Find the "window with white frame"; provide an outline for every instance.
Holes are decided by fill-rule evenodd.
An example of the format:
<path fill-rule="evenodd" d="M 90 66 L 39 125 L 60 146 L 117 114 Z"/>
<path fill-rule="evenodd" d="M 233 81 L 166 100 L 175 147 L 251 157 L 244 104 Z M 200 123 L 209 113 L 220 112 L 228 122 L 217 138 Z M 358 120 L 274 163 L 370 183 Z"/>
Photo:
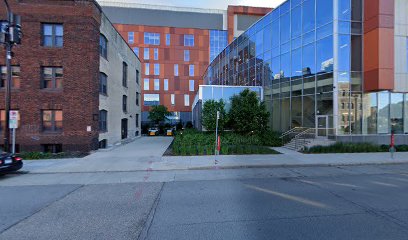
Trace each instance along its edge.
<path fill-rule="evenodd" d="M 194 35 L 190 34 L 185 34 L 184 37 L 184 46 L 194 46 Z"/>
<path fill-rule="evenodd" d="M 189 91 L 192 91 L 192 93 L 195 89 L 195 81 L 193 80 L 189 80 Z"/>
<path fill-rule="evenodd" d="M 184 106 L 190 106 L 190 99 L 188 94 L 185 94 L 184 97 Z"/>
<path fill-rule="evenodd" d="M 171 94 L 171 105 L 175 105 L 175 94 Z"/>
<path fill-rule="evenodd" d="M 168 47 L 171 43 L 171 36 L 170 38 L 171 35 L 170 34 L 166 34 L 166 44 Z"/>
<path fill-rule="evenodd" d="M 150 75 L 150 64 L 149 63 L 145 63 L 145 75 Z"/>
<path fill-rule="evenodd" d="M 168 84 L 168 79 L 164 79 L 164 91 L 168 91 L 169 87 Z"/>
<path fill-rule="evenodd" d="M 194 65 L 189 65 L 189 76 L 194 76 Z"/>
<path fill-rule="evenodd" d="M 149 55 L 150 53 L 149 48 L 144 48 L 144 54 L 143 58 L 146 60 L 149 60 Z"/>
<path fill-rule="evenodd" d="M 188 50 L 184 50 L 184 61 L 190 61 L 190 51 Z"/>
<path fill-rule="evenodd" d="M 154 79 L 154 89 L 155 91 L 159 91 L 160 89 L 160 80 L 158 79 Z"/>
<path fill-rule="evenodd" d="M 160 64 L 156 63 L 154 65 L 154 75 L 160 75 Z"/>
<path fill-rule="evenodd" d="M 149 88 L 150 82 L 148 78 L 145 78 L 144 81 L 144 90 L 150 90 L 150 86 Z"/>
<path fill-rule="evenodd" d="M 158 33 L 145 32 L 144 35 L 144 44 L 159 45 L 160 45 L 160 34 Z"/>
<path fill-rule="evenodd" d="M 179 76 L 179 70 L 178 72 L 179 68 L 178 70 L 178 64 L 175 64 L 174 67 L 174 76 Z"/>
<path fill-rule="evenodd" d="M 134 47 L 133 50 L 135 54 L 139 57 L 139 48 L 138 47 Z"/>
<path fill-rule="evenodd" d="M 154 48 L 154 60 L 158 60 L 159 58 L 159 49 L 158 48 Z"/>
<path fill-rule="evenodd" d="M 128 42 L 129 44 L 133 44 L 134 42 L 134 32 L 128 32 Z"/>

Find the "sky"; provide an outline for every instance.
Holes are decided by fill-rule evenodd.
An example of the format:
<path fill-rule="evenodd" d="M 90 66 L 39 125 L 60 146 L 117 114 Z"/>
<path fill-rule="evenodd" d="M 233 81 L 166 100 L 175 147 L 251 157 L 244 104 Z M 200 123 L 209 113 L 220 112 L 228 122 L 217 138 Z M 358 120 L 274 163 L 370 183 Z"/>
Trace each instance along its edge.
<path fill-rule="evenodd" d="M 144 4 L 160 5 L 185 7 L 207 8 L 212 9 L 222 9 L 226 10 L 228 5 L 240 5 L 262 7 L 269 7 L 274 8 L 286 0 L 98 0 L 103 1 L 128 2 L 132 2 Z"/>

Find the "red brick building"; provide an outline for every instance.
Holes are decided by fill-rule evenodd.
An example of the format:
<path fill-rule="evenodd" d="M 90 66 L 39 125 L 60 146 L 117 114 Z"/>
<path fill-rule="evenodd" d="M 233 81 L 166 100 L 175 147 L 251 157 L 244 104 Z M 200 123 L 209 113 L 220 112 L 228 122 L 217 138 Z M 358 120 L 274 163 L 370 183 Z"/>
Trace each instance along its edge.
<path fill-rule="evenodd" d="M 50 1 L 46 0 L 26 1 L 9 0 L 12 11 L 21 16 L 23 36 L 22 44 L 13 48 L 14 56 L 12 63 L 13 67 L 12 104 L 11 109 L 18 110 L 20 114 L 19 128 L 17 130 L 17 149 L 24 151 L 81 151 L 86 152 L 98 148 L 99 137 L 100 57 L 100 31 L 103 14 L 99 5 L 93 0 Z M 3 84 L 6 77 L 5 60 L 5 52 L 3 47 L 0 51 L 0 62 Z M 2 130 L 5 126 L 4 111 L 4 101 L 0 101 Z M 0 19 L 6 19 L 5 5 L 0 1 Z M 0 89 L 0 99 L 4 99 L 4 83 Z M 133 61 L 137 60 L 133 53 Z M 121 64 L 117 69 L 123 69 Z"/>
<path fill-rule="evenodd" d="M 203 83 L 203 75 L 212 59 L 231 41 L 260 18 L 272 9 L 266 8 L 261 8 L 237 6 L 229 6 L 227 10 L 184 8 L 127 3 L 123 1 L 110 1 L 98 0 L 104 11 L 123 37 L 139 56 L 142 62 L 142 121 L 148 121 L 148 112 L 151 105 L 165 105 L 174 115 L 174 120 L 180 120 L 184 123 L 191 120 L 191 109 L 199 85 Z"/>

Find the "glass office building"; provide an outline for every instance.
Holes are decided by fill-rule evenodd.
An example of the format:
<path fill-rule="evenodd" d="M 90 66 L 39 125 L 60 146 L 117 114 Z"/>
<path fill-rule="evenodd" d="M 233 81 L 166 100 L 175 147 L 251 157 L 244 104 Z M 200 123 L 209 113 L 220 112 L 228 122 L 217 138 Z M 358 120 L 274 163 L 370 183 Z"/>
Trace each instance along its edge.
<path fill-rule="evenodd" d="M 363 93 L 363 13 L 364 9 L 363 0 L 288 0 L 261 19 L 226 47 L 211 63 L 204 77 L 205 84 L 214 85 L 264 86 L 264 99 L 271 114 L 270 124 L 273 130 L 283 132 L 296 127 L 316 128 L 316 134 L 321 136 L 379 134 L 389 134 L 392 129 L 399 133 L 408 133 L 408 94 L 383 91 Z"/>

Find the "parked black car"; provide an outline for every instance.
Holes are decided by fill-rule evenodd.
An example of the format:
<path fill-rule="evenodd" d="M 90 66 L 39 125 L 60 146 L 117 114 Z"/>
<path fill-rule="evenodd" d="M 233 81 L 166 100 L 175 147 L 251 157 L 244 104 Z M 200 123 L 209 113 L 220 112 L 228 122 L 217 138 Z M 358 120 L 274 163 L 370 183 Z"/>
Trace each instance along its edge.
<path fill-rule="evenodd" d="M 9 153 L 4 153 L 0 155 L 0 174 L 2 174 L 14 172 L 22 168 L 23 166 L 23 160 L 22 158 L 15 155 L 13 155 Z"/>

